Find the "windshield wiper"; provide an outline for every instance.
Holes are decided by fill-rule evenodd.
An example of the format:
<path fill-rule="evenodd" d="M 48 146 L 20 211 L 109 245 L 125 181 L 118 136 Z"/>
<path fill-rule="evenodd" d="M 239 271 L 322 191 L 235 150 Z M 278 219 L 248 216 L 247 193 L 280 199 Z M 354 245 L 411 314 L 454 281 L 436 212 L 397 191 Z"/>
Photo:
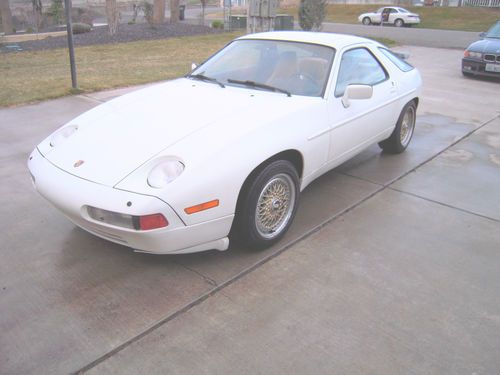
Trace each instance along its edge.
<path fill-rule="evenodd" d="M 225 88 L 225 85 L 221 82 L 214 78 L 206 76 L 203 74 L 189 74 L 184 77 L 189 78 L 197 79 L 202 81 L 215 83 L 219 85 L 220 87 Z"/>
<path fill-rule="evenodd" d="M 272 86 L 265 84 L 252 81 L 248 80 L 242 80 L 228 79 L 227 82 L 232 83 L 244 85 L 250 87 L 263 89 L 275 92 L 280 92 L 285 94 L 289 97 L 291 97 L 291 93 L 289 91 Z"/>

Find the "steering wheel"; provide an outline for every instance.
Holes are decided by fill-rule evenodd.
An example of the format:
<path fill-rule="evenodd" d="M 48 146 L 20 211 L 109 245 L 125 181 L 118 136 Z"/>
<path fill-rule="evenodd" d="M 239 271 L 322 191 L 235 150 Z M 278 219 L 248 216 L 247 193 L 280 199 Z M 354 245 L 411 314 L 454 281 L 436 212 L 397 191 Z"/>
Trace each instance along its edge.
<path fill-rule="evenodd" d="M 310 75 L 306 73 L 298 73 L 293 75 L 291 78 L 294 82 L 299 81 L 302 83 L 301 84 L 300 90 L 302 94 L 310 95 L 314 95 L 319 93 L 321 89 L 321 88 L 317 81 Z"/>

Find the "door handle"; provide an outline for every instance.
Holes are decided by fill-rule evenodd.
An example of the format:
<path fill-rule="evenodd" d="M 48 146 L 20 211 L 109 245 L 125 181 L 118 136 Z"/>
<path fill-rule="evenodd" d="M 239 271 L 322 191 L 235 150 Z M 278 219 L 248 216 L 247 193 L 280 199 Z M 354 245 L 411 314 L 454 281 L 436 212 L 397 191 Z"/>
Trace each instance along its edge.
<path fill-rule="evenodd" d="M 390 93 L 396 93 L 397 91 L 396 83 L 393 81 L 391 81 Z"/>

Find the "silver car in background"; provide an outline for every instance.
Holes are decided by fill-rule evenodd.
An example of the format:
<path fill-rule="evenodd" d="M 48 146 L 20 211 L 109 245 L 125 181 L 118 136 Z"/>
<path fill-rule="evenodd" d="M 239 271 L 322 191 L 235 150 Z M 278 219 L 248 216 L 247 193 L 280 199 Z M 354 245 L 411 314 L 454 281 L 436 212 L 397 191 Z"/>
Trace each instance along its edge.
<path fill-rule="evenodd" d="M 420 23 L 420 16 L 405 9 L 400 7 L 381 7 L 376 12 L 364 13 L 358 17 L 358 21 L 365 25 L 378 24 L 391 24 L 397 27 L 410 26 Z"/>

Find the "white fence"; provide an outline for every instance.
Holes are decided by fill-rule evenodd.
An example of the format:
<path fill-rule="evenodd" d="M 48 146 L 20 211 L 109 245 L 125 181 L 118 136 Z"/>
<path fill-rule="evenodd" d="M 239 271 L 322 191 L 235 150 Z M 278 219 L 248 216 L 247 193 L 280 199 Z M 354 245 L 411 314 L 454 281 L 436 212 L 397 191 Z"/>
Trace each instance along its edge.
<path fill-rule="evenodd" d="M 463 0 L 463 5 L 465 6 L 478 7 L 493 7 L 497 8 L 500 7 L 500 0 Z"/>

